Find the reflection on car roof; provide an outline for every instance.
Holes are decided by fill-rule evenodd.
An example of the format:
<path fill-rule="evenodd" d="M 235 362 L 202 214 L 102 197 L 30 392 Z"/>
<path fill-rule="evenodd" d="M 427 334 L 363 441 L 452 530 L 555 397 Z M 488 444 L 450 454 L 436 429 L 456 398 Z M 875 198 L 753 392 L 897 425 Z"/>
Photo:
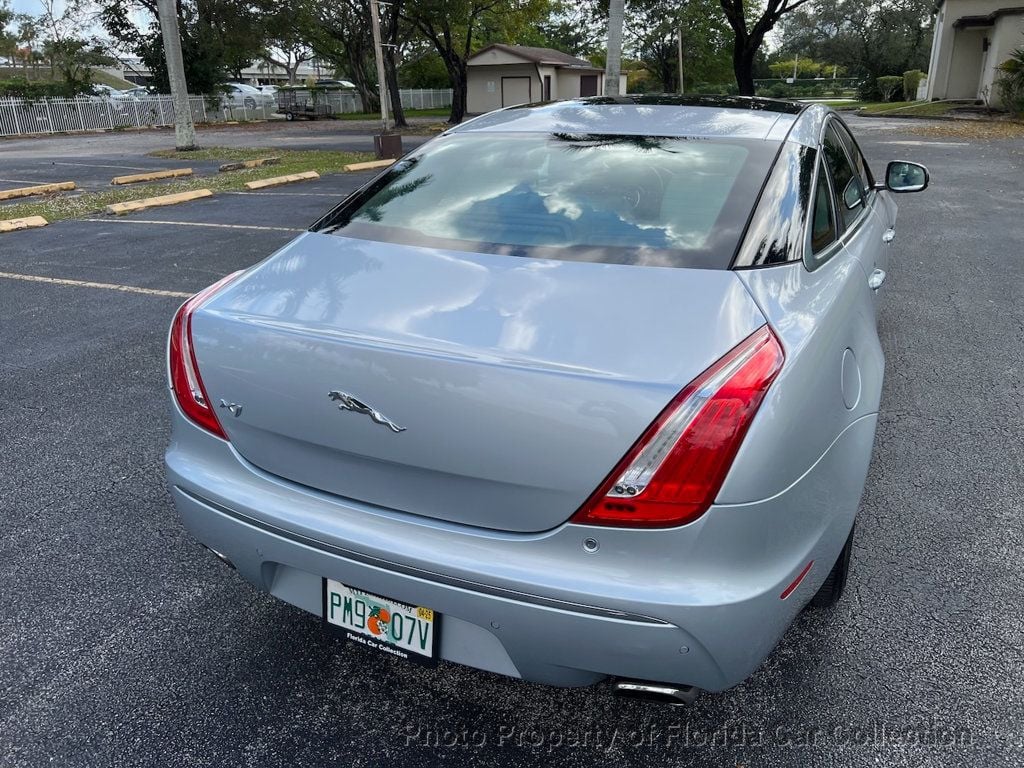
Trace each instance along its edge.
<path fill-rule="evenodd" d="M 746 97 L 707 96 L 637 95 L 614 97 L 595 97 L 512 107 L 486 114 L 454 128 L 453 132 L 478 131 L 656 135 L 668 137 L 689 136 L 768 139 L 774 129 L 791 127 L 807 105 L 787 101 Z"/>

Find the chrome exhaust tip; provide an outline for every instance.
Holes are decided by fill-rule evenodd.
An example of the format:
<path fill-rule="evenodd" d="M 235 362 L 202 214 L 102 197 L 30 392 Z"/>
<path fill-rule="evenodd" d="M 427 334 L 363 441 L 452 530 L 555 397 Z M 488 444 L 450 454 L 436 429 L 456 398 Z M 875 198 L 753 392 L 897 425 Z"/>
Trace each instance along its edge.
<path fill-rule="evenodd" d="M 613 692 L 617 697 L 640 699 L 653 702 L 668 704 L 672 706 L 688 706 L 694 703 L 700 691 L 697 687 L 639 681 L 620 680 L 613 683 Z"/>
<path fill-rule="evenodd" d="M 236 567 L 228 557 L 222 553 L 204 544 L 202 546 L 214 555 L 219 560 L 224 564 L 233 570 L 236 570 Z"/>

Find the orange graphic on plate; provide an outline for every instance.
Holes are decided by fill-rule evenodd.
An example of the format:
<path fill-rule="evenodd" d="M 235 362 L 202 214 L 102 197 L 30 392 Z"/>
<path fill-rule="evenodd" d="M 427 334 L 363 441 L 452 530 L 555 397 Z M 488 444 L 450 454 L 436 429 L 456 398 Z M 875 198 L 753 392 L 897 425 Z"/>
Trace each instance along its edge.
<path fill-rule="evenodd" d="M 372 634 L 379 636 L 386 633 L 391 619 L 390 613 L 387 609 L 379 607 L 375 607 L 372 611 L 367 623 L 368 628 Z"/>

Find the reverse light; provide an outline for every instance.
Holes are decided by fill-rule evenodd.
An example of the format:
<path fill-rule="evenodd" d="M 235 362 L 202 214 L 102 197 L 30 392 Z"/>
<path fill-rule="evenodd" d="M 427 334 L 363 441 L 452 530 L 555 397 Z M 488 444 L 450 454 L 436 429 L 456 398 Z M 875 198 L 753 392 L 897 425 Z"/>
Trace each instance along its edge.
<path fill-rule="evenodd" d="M 648 528 L 681 526 L 697 519 L 712 505 L 766 392 L 783 366 L 784 354 L 779 341 L 767 326 L 761 327 L 683 389 L 659 415 L 591 497 L 573 516 L 569 522 L 590 525 Z"/>
<path fill-rule="evenodd" d="M 194 312 L 218 291 L 242 273 L 238 271 L 225 277 L 191 297 L 179 308 L 172 322 L 169 345 L 169 364 L 171 384 L 176 399 L 183 413 L 196 424 L 224 440 L 228 440 L 212 408 L 200 375 L 192 343 L 191 323 Z"/>

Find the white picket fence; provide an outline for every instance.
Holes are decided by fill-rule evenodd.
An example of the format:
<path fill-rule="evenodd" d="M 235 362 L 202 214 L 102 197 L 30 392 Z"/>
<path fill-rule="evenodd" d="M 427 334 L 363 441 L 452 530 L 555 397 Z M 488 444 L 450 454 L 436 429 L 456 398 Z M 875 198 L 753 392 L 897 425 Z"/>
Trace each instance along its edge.
<path fill-rule="evenodd" d="M 14 98 L 0 98 L 0 136 L 96 131 L 173 125 L 174 115 L 173 101 L 169 95 L 155 95 L 134 99 L 109 99 L 97 97 L 55 98 L 32 101 Z M 278 111 L 274 105 L 261 103 L 232 105 L 216 98 L 189 96 L 193 121 L 200 123 L 236 121 L 267 120 Z M 408 109 L 447 108 L 452 102 L 452 90 L 402 89 L 400 93 L 403 106 Z M 336 113 L 357 113 L 362 111 L 362 102 L 356 93 L 343 91 L 332 91 L 317 97 L 332 106 Z"/>

